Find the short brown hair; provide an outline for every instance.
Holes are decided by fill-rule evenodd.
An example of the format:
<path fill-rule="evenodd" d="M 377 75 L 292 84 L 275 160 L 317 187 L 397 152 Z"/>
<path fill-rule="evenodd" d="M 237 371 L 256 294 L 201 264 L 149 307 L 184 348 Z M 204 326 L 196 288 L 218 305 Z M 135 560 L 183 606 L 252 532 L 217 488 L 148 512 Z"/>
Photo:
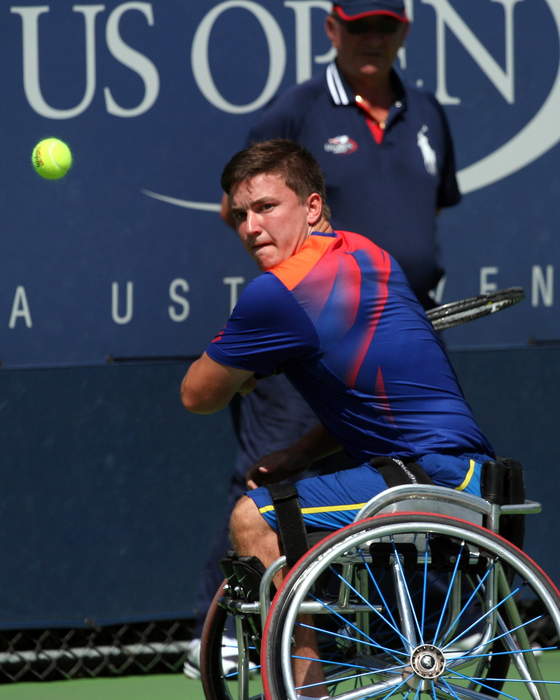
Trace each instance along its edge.
<path fill-rule="evenodd" d="M 278 138 L 255 143 L 234 155 L 224 168 L 221 178 L 221 186 L 226 194 L 231 195 L 233 189 L 242 182 L 264 173 L 272 173 L 281 176 L 289 188 L 295 192 L 301 202 L 305 201 L 310 194 L 318 193 L 323 201 L 323 214 L 325 218 L 329 218 L 330 212 L 326 202 L 326 189 L 323 174 L 315 158 L 304 148 L 292 140 Z"/>

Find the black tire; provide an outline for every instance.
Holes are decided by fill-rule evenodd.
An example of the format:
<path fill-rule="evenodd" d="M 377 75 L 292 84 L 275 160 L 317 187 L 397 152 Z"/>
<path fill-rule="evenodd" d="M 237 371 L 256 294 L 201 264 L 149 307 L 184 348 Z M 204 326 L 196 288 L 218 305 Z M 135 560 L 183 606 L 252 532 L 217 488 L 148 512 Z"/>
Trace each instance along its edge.
<path fill-rule="evenodd" d="M 201 680 L 206 700 L 232 700 L 222 670 L 221 655 L 222 639 L 228 617 L 228 613 L 220 604 L 224 594 L 225 580 L 218 589 L 211 603 L 206 616 L 201 637 L 201 645 L 200 662 Z"/>
<path fill-rule="evenodd" d="M 223 604 L 227 591 L 227 582 L 225 579 L 218 589 L 211 603 L 206 616 L 201 636 L 201 647 L 200 662 L 201 680 L 206 700 L 235 700 L 239 697 L 237 688 L 238 680 L 237 674 L 229 674 L 226 678 L 222 666 L 222 640 L 231 620 L 232 616 Z M 259 690 L 251 696 L 251 700 L 263 697 Z M 251 635 L 254 641 L 259 642 Z"/>
<path fill-rule="evenodd" d="M 546 617 L 553 621 L 556 632 L 560 634 L 560 593 L 548 577 L 527 555 L 505 539 L 484 528 L 459 519 L 432 513 L 401 513 L 376 516 L 349 526 L 328 536 L 303 556 L 291 571 L 273 601 L 264 630 L 261 657 L 264 690 L 266 700 L 293 698 L 296 691 L 291 674 L 291 644 L 301 604 L 312 590 L 316 580 L 344 557 L 357 557 L 360 547 L 371 554 L 371 543 L 382 537 L 389 538 L 399 557 L 403 559 L 402 572 L 410 580 L 419 574 L 408 567 L 398 539 L 406 532 L 425 537 L 431 548 L 430 568 L 435 557 L 434 545 L 439 536 L 448 541 L 458 566 L 461 552 L 466 548 L 465 561 L 477 563 L 460 569 L 461 574 L 445 572 L 448 578 L 455 577 L 461 586 L 465 580 L 472 591 L 469 600 L 475 617 L 463 613 L 450 620 L 449 628 L 440 630 L 440 624 L 446 614 L 445 605 L 437 607 L 434 617 L 440 621 L 435 632 L 426 624 L 426 640 L 433 633 L 433 642 L 424 642 L 424 612 L 429 620 L 429 611 L 415 611 L 416 623 L 421 643 L 407 656 L 406 638 L 401 634 L 404 650 L 392 652 L 393 675 L 388 682 L 400 685 L 386 694 L 397 698 L 401 694 L 410 694 L 413 682 L 430 685 L 426 692 L 432 696 L 451 695 L 445 688 L 447 683 L 460 697 L 465 684 L 471 693 L 481 691 L 486 697 L 498 694 L 505 679 L 509 661 L 531 664 L 530 678 L 537 679 L 539 670 L 537 658 L 530 648 L 521 653 L 513 644 L 503 646 L 506 637 L 497 634 L 475 642 L 469 651 L 456 651 L 459 638 L 465 640 L 469 629 L 482 630 L 491 614 L 482 614 L 479 600 L 485 591 L 484 580 L 499 580 L 501 599 L 498 625 L 517 641 L 523 638 L 523 628 L 516 629 L 517 592 L 505 595 L 509 589 L 505 573 L 500 579 L 501 567 L 513 569 L 527 587 L 541 599 Z M 412 670 L 412 660 L 415 653 L 426 644 L 436 646 L 436 639 L 445 657 L 441 674 L 434 680 L 425 681 Z M 372 661 L 366 663 L 362 654 L 359 668 L 367 672 L 352 671 L 357 676 L 368 676 L 368 684 L 381 684 L 389 666 L 382 665 L 376 641 L 368 652 Z M 320 661 L 324 666 L 331 698 L 346 689 L 335 691 L 336 673 L 329 670 L 340 664 L 340 660 L 326 657 Z M 332 632 L 321 616 L 321 623 L 314 622 L 323 633 L 351 639 L 359 635 L 352 630 L 344 635 Z M 414 586 L 407 583 L 404 588 L 411 591 L 411 609 L 417 607 Z M 426 567 L 423 574 L 424 588 L 434 580 Z M 464 675 L 465 681 L 457 680 L 465 666 L 470 675 Z M 341 665 L 351 670 L 350 656 Z M 434 568 L 435 576 L 442 576 L 443 569 Z M 395 659 L 404 659 L 396 672 Z M 377 628 L 384 624 L 372 615 Z M 352 641 L 364 644 L 362 637 Z M 422 618 L 422 632 L 417 620 Z M 474 620 L 470 628 L 466 622 Z"/>

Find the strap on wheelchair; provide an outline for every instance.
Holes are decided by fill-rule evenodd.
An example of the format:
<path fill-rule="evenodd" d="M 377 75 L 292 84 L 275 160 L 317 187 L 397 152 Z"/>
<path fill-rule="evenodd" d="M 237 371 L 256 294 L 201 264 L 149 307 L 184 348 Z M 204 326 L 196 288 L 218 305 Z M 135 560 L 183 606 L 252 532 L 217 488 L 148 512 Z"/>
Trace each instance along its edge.
<path fill-rule="evenodd" d="M 433 484 L 432 480 L 420 465 L 412 461 L 405 462 L 401 459 L 386 457 L 377 457 L 370 460 L 370 464 L 376 468 L 386 482 L 388 487 L 392 487 L 401 485 L 414 483 L 425 484 Z"/>
<path fill-rule="evenodd" d="M 283 552 L 286 557 L 287 567 L 291 568 L 296 562 L 309 548 L 306 531 L 297 495 L 297 491 L 294 485 L 288 482 L 281 482 L 266 486 L 270 493 L 275 510 L 278 524 L 278 530 Z"/>

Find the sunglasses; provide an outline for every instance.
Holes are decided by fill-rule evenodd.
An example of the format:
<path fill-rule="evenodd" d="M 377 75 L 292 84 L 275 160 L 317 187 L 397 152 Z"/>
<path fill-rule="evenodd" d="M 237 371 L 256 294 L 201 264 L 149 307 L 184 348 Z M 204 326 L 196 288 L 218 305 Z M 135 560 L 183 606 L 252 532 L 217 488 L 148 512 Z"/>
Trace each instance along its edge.
<path fill-rule="evenodd" d="M 378 16 L 348 21 L 341 18 L 337 15 L 334 15 L 335 19 L 342 25 L 349 34 L 356 35 L 371 33 L 375 33 L 383 35 L 391 35 L 396 33 L 402 24 L 399 20 L 386 16 Z"/>

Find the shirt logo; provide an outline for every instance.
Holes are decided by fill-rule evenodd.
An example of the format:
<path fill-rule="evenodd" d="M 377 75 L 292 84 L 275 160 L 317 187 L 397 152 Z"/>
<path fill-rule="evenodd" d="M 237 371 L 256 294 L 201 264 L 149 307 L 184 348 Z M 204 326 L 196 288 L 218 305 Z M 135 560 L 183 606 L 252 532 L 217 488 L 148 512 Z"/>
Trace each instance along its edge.
<path fill-rule="evenodd" d="M 358 145 L 356 141 L 347 135 L 341 135 L 330 138 L 324 145 L 324 151 L 339 155 L 343 155 L 351 153 L 358 149 Z"/>
<path fill-rule="evenodd" d="M 437 156 L 435 151 L 432 147 L 427 136 L 428 132 L 428 127 L 424 124 L 418 132 L 417 135 L 417 144 L 421 152 L 426 170 L 430 175 L 435 176 L 437 173 Z"/>

